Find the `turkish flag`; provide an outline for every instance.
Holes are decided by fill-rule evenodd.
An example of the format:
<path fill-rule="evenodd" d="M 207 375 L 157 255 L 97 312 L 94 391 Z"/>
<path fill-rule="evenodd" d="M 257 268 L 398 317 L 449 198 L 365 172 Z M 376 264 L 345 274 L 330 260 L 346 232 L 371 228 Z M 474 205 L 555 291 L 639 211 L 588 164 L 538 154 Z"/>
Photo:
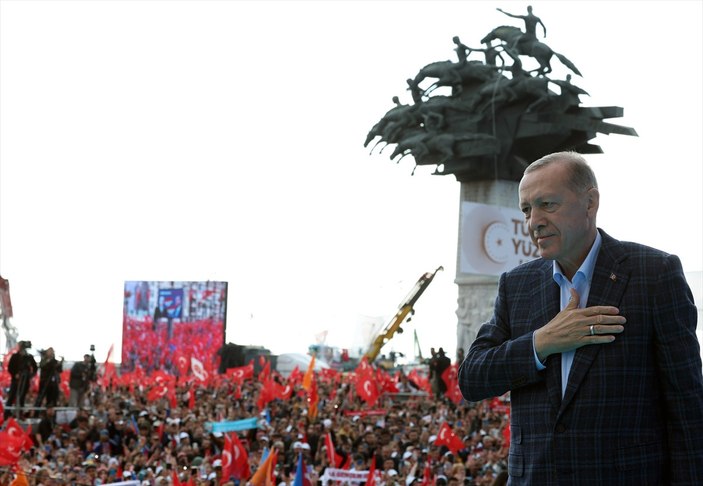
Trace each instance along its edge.
<path fill-rule="evenodd" d="M 30 435 L 24 431 L 20 425 L 16 421 L 12 416 L 6 422 L 5 430 L 9 435 L 17 438 L 22 440 L 22 449 L 29 450 L 33 445 L 33 441 Z M 32 433 L 31 432 L 31 427 L 28 432 Z"/>
<path fill-rule="evenodd" d="M 188 371 L 189 365 L 189 361 L 187 357 L 181 352 L 177 351 L 172 358 L 180 376 L 182 377 L 186 376 Z"/>
<path fill-rule="evenodd" d="M 232 440 L 229 434 L 224 434 L 224 446 L 222 452 L 222 465 L 221 484 L 229 481 L 230 476 L 232 476 L 233 463 L 233 459 L 232 448 L 233 450 Z"/>
<path fill-rule="evenodd" d="M 259 381 L 263 381 L 270 378 L 271 373 L 271 369 L 270 362 L 265 360 L 263 356 L 262 354 L 259 361 L 262 366 L 262 369 L 258 376 Z"/>
<path fill-rule="evenodd" d="M 431 466 L 429 461 L 425 461 L 425 466 L 423 471 L 423 475 L 421 483 L 421 486 L 432 486 L 434 483 L 434 478 L 433 478 Z"/>
<path fill-rule="evenodd" d="M 379 368 L 376 371 L 377 382 L 381 384 L 381 391 L 391 393 L 398 393 L 399 391 L 397 387 L 394 378 L 385 371 Z"/>
<path fill-rule="evenodd" d="M 106 359 L 103 365 L 102 372 L 101 376 L 98 378 L 98 382 L 103 389 L 107 388 L 110 384 L 113 378 L 117 376 L 115 364 L 110 362 L 110 359 L 113 352 L 114 344 L 112 344 L 109 349 Z"/>
<path fill-rule="evenodd" d="M 242 383 L 245 379 L 249 378 L 253 378 L 254 374 L 254 368 L 253 363 L 249 363 L 248 365 L 240 367 L 232 368 L 226 370 L 226 375 L 233 381 L 238 383 Z"/>
<path fill-rule="evenodd" d="M 5 466 L 17 464 L 20 459 L 25 440 L 24 435 L 20 436 L 13 434 L 6 430 L 0 432 L 0 466 Z"/>
<path fill-rule="evenodd" d="M 328 463 L 332 465 L 336 468 L 340 466 L 343 460 L 342 456 L 336 453 L 334 445 L 332 438 L 331 433 L 328 432 L 325 436 L 325 447 L 326 445 Z"/>
<path fill-rule="evenodd" d="M 165 397 L 169 393 L 169 388 L 165 385 L 154 385 L 149 391 L 147 395 L 147 400 L 150 402 L 156 401 L 161 398 Z"/>
<path fill-rule="evenodd" d="M 203 382 L 207 381 L 208 374 L 204 367 L 202 362 L 193 356 L 191 358 L 191 370 L 193 374 L 198 380 Z"/>
<path fill-rule="evenodd" d="M 427 377 L 423 377 L 418 373 L 417 369 L 413 369 L 408 375 L 408 379 L 417 385 L 419 389 L 428 393 L 431 393 L 431 386 Z"/>
<path fill-rule="evenodd" d="M 262 410 L 264 409 L 267 404 L 277 398 L 277 390 L 276 385 L 277 385 L 273 379 L 268 379 L 263 381 L 262 382 L 262 387 L 260 391 L 259 396 L 257 400 L 257 407 Z"/>
<path fill-rule="evenodd" d="M 373 369 L 369 363 L 366 357 L 367 356 L 363 356 L 361 360 L 357 366 L 355 370 L 355 374 L 357 375 L 373 374 Z"/>
<path fill-rule="evenodd" d="M 195 397 L 196 393 L 194 388 L 192 388 L 188 391 L 189 397 L 188 406 L 189 410 L 193 410 L 195 407 Z"/>
<path fill-rule="evenodd" d="M 288 378 L 288 382 L 292 385 L 298 384 L 302 382 L 303 377 L 303 373 L 300 371 L 299 366 L 296 365 L 295 367 L 290 374 Z"/>
<path fill-rule="evenodd" d="M 282 400 L 286 400 L 290 399 L 291 395 L 292 395 L 293 389 L 291 385 L 283 385 L 272 380 L 274 390 L 275 398 L 278 398 Z"/>
<path fill-rule="evenodd" d="M 446 394 L 454 404 L 459 404 L 463 398 L 463 397 L 459 388 L 457 372 L 458 372 L 458 363 L 454 363 L 447 368 L 442 374 L 441 377 L 446 385 L 447 389 Z"/>
<path fill-rule="evenodd" d="M 508 421 L 505 426 L 502 432 L 503 440 L 503 447 L 509 449 L 510 445 L 511 437 L 510 422 Z"/>
<path fill-rule="evenodd" d="M 379 393 L 371 375 L 364 376 L 357 376 L 356 389 L 357 393 L 369 406 L 373 406 L 379 398 Z"/>
<path fill-rule="evenodd" d="M 443 422 L 440 428 L 439 432 L 435 441 L 435 445 L 446 445 L 452 453 L 457 454 L 457 452 L 465 447 L 463 442 L 454 432 L 449 426 L 447 422 Z"/>
<path fill-rule="evenodd" d="M 178 473 L 174 470 L 172 473 L 172 485 L 175 486 L 181 486 L 182 483 L 181 482 L 178 476 Z"/>
<path fill-rule="evenodd" d="M 231 434 L 231 445 L 232 467 L 232 476 L 245 482 L 251 475 L 248 454 L 245 447 L 241 442 L 237 434 Z"/>
<path fill-rule="evenodd" d="M 376 486 L 376 480 L 375 476 L 376 466 L 376 457 L 374 454 L 372 457 L 371 463 L 365 485 L 368 486 Z"/>

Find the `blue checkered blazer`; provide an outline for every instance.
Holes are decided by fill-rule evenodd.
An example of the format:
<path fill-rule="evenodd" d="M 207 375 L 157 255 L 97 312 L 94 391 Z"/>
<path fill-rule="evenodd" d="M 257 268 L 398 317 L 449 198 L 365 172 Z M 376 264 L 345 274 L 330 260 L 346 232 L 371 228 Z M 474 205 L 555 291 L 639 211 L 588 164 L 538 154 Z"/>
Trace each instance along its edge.
<path fill-rule="evenodd" d="M 509 454 L 509 484 L 541 486 L 556 485 L 703 485 L 703 379 L 699 344 L 696 337 L 697 311 L 678 257 L 641 245 L 617 241 L 599 229 L 603 238 L 594 273 L 587 305 L 615 305 L 627 319 L 625 330 L 611 344 L 585 346 L 576 351 L 567 388 L 562 400 L 560 355 L 549 356 L 544 371 L 537 371 L 533 357 L 532 333 L 553 318 L 560 310 L 559 289 L 552 276 L 552 262 L 540 259 L 519 266 L 501 276 L 492 319 L 482 326 L 459 371 L 460 388 L 466 400 L 475 401 L 511 392 L 511 442 Z"/>

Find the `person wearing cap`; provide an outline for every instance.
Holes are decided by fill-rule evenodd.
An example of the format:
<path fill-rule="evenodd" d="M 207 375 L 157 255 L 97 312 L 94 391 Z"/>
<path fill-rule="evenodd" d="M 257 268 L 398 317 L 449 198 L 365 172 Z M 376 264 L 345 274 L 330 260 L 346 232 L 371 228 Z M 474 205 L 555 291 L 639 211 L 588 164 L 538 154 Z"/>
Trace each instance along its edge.
<path fill-rule="evenodd" d="M 215 459 L 209 467 L 206 467 L 206 476 L 207 480 L 214 480 L 216 485 L 220 485 L 222 478 L 222 459 Z"/>
<path fill-rule="evenodd" d="M 387 486 L 401 484 L 401 481 L 399 481 L 398 473 L 395 469 L 387 469 L 382 471 L 381 476 L 381 481 L 378 483 Z"/>

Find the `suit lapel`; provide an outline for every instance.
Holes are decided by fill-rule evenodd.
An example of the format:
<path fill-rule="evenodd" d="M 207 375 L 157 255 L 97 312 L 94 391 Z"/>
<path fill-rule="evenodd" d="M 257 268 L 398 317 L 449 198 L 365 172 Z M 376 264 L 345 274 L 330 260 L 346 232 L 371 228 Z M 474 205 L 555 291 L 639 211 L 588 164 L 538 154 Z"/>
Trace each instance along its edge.
<path fill-rule="evenodd" d="M 619 306 L 629 279 L 629 271 L 623 263 L 627 256 L 619 242 L 600 230 L 603 240 L 595 266 L 588 299 L 587 306 Z M 587 373 L 602 346 L 598 345 L 587 345 L 576 350 L 570 373 L 569 380 L 562 403 L 562 410 L 569 404 Z"/>
<path fill-rule="evenodd" d="M 544 259 L 544 265 L 540 270 L 540 274 L 534 284 L 531 302 L 530 320 L 533 324 L 533 330 L 536 330 L 550 321 L 560 310 L 560 302 L 559 287 L 553 279 L 552 266 L 552 262 Z M 553 355 L 547 358 L 546 367 L 546 383 L 550 400 L 555 410 L 559 410 L 561 403 L 561 372 L 560 355 Z"/>

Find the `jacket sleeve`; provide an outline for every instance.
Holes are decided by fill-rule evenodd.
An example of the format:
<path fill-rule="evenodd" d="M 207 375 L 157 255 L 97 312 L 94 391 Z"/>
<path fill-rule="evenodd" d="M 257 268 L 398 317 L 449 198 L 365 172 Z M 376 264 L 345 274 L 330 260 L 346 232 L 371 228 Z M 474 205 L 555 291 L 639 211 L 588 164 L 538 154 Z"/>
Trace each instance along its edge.
<path fill-rule="evenodd" d="M 669 254 L 663 261 L 655 287 L 652 291 L 655 314 L 655 350 L 662 393 L 665 400 L 672 484 L 703 484 L 703 384 L 700 348 L 696 335 L 697 311 L 690 288 L 687 283 L 678 257 Z"/>
<path fill-rule="evenodd" d="M 534 356 L 532 340 L 533 330 L 529 329 L 527 318 L 529 308 L 523 308 L 521 314 L 524 321 L 517 326 L 514 321 L 517 317 L 509 307 L 508 296 L 521 295 L 520 289 L 510 290 L 509 279 L 504 273 L 499 280 L 498 295 L 495 302 L 493 317 L 486 323 L 481 326 L 476 339 L 472 344 L 459 370 L 459 385 L 464 398 L 469 401 L 478 401 L 483 399 L 501 395 L 510 390 L 544 380 L 543 372 L 538 371 Z"/>

